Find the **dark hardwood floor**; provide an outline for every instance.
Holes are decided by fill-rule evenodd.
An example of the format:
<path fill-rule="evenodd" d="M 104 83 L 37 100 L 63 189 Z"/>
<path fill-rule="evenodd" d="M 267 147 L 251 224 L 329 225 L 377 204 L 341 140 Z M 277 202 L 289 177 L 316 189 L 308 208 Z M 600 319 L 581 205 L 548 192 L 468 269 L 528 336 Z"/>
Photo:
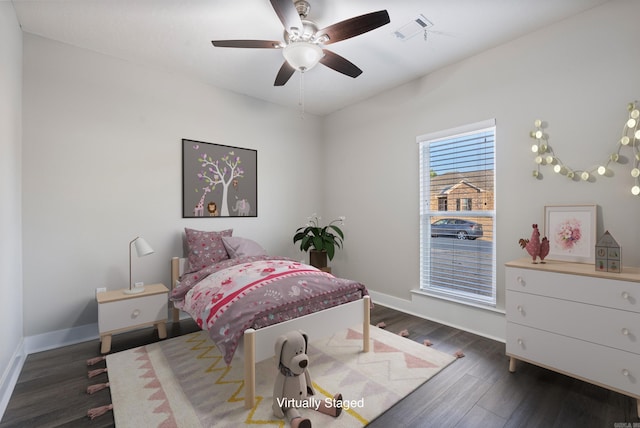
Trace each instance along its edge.
<path fill-rule="evenodd" d="M 427 339 L 433 343 L 434 348 L 448 353 L 463 352 L 465 356 L 457 360 L 371 423 L 369 427 L 479 427 L 483 428 L 504 427 L 553 427 L 640 428 L 635 399 L 525 363 L 519 363 L 515 373 L 509 373 L 504 344 L 456 329 L 399 312 L 377 305 L 371 315 L 372 325 L 384 321 L 389 331 L 398 332 L 406 328 L 409 332 L 409 338 L 420 343 Z M 95 340 L 58 349 L 30 355 L 25 363 L 10 401 L 0 424 L 0 428 L 15 427 L 113 427 L 114 423 L 111 411 L 91 421 L 86 415 L 87 409 L 110 403 L 108 388 L 89 396 L 85 391 L 88 385 L 107 381 L 107 373 L 91 379 L 86 378 L 88 369 L 104 367 L 104 363 L 88 368 L 86 360 L 99 355 L 99 341 Z M 112 353 L 158 341 L 157 333 L 151 328 L 113 336 Z M 168 325 L 169 338 L 196 331 L 197 327 L 191 319 Z"/>

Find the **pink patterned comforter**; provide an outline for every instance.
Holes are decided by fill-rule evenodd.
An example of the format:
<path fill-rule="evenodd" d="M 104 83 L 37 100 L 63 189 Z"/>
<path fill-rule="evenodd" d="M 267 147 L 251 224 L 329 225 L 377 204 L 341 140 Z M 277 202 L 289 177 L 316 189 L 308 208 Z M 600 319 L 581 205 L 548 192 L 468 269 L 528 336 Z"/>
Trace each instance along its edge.
<path fill-rule="evenodd" d="M 223 355 L 226 363 L 230 363 L 240 339 L 247 328 L 257 329 L 359 299 L 368 294 L 365 286 L 357 282 L 335 277 L 316 268 L 287 258 L 268 256 L 253 256 L 226 260 L 197 272 L 185 275 L 171 293 L 171 299 L 176 307 L 189 313 L 201 328 L 206 330 Z"/>

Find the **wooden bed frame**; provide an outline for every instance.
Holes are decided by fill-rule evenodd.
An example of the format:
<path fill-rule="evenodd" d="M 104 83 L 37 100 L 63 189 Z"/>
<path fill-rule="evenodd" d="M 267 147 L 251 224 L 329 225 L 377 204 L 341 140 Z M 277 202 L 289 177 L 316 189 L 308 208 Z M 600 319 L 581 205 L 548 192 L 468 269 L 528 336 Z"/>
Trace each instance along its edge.
<path fill-rule="evenodd" d="M 274 343 L 279 336 L 291 330 L 304 330 L 311 338 L 320 338 L 325 337 L 329 334 L 362 323 L 363 335 L 363 352 L 369 352 L 370 322 L 370 297 L 365 295 L 361 300 L 351 302 L 291 320 L 256 330 L 252 328 L 245 330 L 242 341 L 235 354 L 241 354 L 244 362 L 244 382 L 245 408 L 252 409 L 255 403 L 255 364 L 274 356 Z M 175 286 L 184 269 L 186 258 L 172 257 L 171 262 L 171 289 Z M 179 309 L 172 306 L 172 320 L 176 323 L 179 319 Z"/>

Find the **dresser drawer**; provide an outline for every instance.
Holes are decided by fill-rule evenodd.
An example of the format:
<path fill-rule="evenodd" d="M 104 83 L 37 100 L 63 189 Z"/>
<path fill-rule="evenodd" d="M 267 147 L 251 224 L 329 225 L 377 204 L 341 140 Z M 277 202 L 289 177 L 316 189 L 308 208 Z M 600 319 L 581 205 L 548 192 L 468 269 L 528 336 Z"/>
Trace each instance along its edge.
<path fill-rule="evenodd" d="M 640 313 L 623 311 L 592 305 L 507 290 L 506 311 L 508 321 L 547 331 L 552 331 L 559 334 L 588 341 L 639 354 L 638 358 L 640 361 Z"/>
<path fill-rule="evenodd" d="M 508 355 L 528 361 L 538 365 L 572 375 L 587 381 L 636 397 L 640 397 L 640 372 L 639 355 L 580 340 L 508 322 L 507 327 L 507 346 L 506 350 Z"/>
<path fill-rule="evenodd" d="M 98 318 L 99 330 L 101 334 L 107 332 L 130 328 L 134 326 L 153 323 L 153 322 L 166 320 L 168 316 L 168 302 L 166 293 L 160 293 L 162 294 L 148 295 L 103 303 L 98 304 Z"/>
<path fill-rule="evenodd" d="M 506 290 L 512 290 L 602 306 L 640 313 L 640 283 L 601 278 L 542 271 L 537 270 L 506 267 Z"/>

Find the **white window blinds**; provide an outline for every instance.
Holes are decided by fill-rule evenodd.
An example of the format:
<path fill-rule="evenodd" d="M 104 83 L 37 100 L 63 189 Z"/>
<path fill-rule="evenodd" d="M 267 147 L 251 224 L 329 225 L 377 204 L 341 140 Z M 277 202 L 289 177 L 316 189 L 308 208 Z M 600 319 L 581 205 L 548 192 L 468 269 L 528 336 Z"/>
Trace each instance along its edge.
<path fill-rule="evenodd" d="M 420 226 L 420 273 L 421 289 L 429 293 L 463 302 L 495 307 L 496 300 L 495 234 L 495 121 L 491 120 L 455 129 L 418 137 L 420 156 Z"/>

